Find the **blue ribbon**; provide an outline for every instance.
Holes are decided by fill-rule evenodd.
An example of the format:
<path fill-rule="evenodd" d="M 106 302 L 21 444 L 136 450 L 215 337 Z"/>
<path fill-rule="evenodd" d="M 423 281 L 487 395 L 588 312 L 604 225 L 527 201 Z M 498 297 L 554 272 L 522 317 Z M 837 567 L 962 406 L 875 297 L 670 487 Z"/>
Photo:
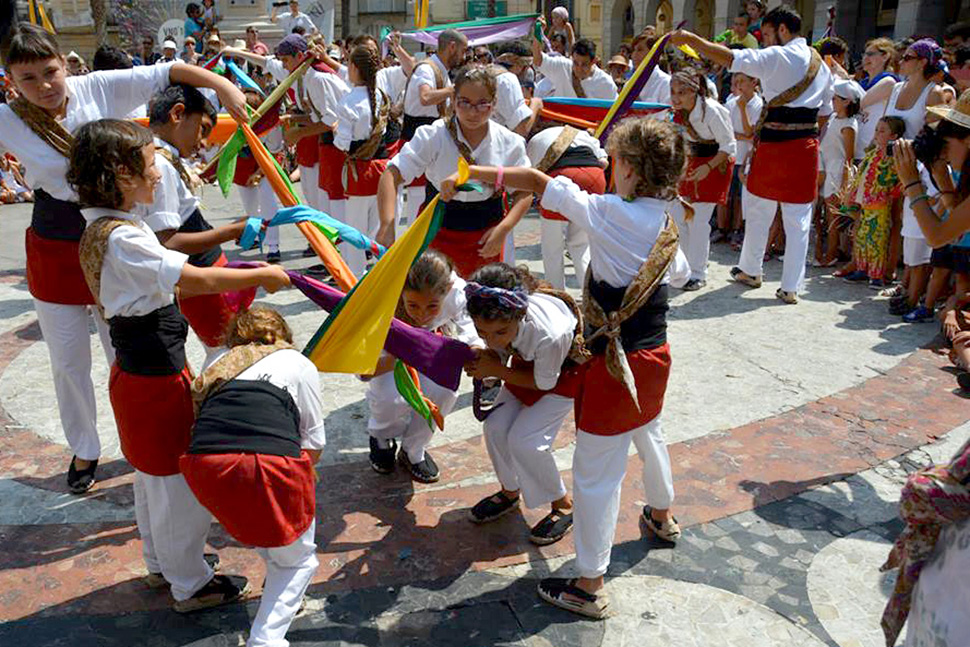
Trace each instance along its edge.
<path fill-rule="evenodd" d="M 224 57 L 223 62 L 226 68 L 235 75 L 237 80 L 245 89 L 249 89 L 258 92 L 261 96 L 265 96 L 265 93 L 261 87 L 243 70 L 233 61 Z"/>
<path fill-rule="evenodd" d="M 280 209 L 270 221 L 266 224 L 266 228 L 271 227 L 308 221 L 336 231 L 341 240 L 359 249 L 372 252 L 379 259 L 386 251 L 386 247 L 380 245 L 351 226 L 337 220 L 325 213 L 304 205 L 298 205 Z M 261 247 L 265 236 L 264 221 L 258 217 L 249 217 L 239 241 L 240 246 L 244 249 L 250 249 L 257 244 Z"/>

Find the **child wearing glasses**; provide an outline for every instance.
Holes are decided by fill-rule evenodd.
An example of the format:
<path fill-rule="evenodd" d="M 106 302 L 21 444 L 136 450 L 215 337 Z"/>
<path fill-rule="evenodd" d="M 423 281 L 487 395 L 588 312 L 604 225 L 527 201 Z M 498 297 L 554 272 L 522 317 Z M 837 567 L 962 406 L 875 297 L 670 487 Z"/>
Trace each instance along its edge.
<path fill-rule="evenodd" d="M 490 119 L 495 102 L 496 85 L 494 77 L 486 68 L 471 66 L 460 69 L 455 79 L 455 115 L 418 128 L 413 138 L 392 158 L 380 180 L 378 191 L 378 209 L 380 224 L 377 241 L 385 245 L 393 243 L 397 203 L 397 188 L 424 174 L 427 178 L 426 203 L 436 196 L 442 181 L 455 172 L 460 155 L 470 164 L 497 166 L 530 166 L 524 139 Z M 502 261 L 504 241 L 531 205 L 531 194 L 525 191 L 511 192 L 510 207 L 506 211 L 502 182 L 485 186 L 483 191 L 462 192 L 447 204 L 442 226 L 431 245 L 453 260 L 457 274 L 465 279 L 485 264 Z"/>

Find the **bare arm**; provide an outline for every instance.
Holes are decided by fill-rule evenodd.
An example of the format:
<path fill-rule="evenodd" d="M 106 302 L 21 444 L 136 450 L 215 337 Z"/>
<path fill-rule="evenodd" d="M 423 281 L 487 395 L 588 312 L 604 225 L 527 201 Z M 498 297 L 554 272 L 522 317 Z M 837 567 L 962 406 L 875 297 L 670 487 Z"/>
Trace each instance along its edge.
<path fill-rule="evenodd" d="M 243 269 L 220 267 L 197 267 L 185 262 L 177 285 L 183 296 L 193 296 L 242 290 L 252 287 L 262 287 L 271 293 L 291 284 L 284 270 L 280 267 L 271 265 L 248 269 Z"/>
<path fill-rule="evenodd" d="M 543 61 L 543 43 L 533 35 L 532 44 L 532 53 L 534 65 L 535 68 L 540 68 Z"/>
<path fill-rule="evenodd" d="M 171 229 L 156 232 L 157 239 L 167 248 L 187 254 L 193 254 L 205 252 L 222 243 L 237 240 L 242 234 L 245 227 L 245 220 L 241 220 L 230 225 L 215 228 L 202 232 L 181 232 Z"/>
<path fill-rule="evenodd" d="M 544 192 L 547 184 L 551 179 L 548 175 L 533 168 L 525 167 L 504 167 L 503 182 L 505 186 L 541 196 Z M 497 182 L 498 174 L 498 167 L 469 166 L 469 179 L 475 179 L 493 185 Z M 458 179 L 457 172 L 442 182 L 441 191 L 442 200 L 449 201 L 456 193 L 455 187 Z"/>
<path fill-rule="evenodd" d="M 865 110 L 870 107 L 887 101 L 896 82 L 892 77 L 885 77 L 869 88 L 860 103 L 860 109 Z"/>
<path fill-rule="evenodd" d="M 413 71 L 416 62 L 413 56 L 401 45 L 399 33 L 395 32 L 389 38 L 389 43 L 392 50 L 395 54 L 400 62 L 402 68 L 406 75 L 410 76 Z"/>
<path fill-rule="evenodd" d="M 683 45 L 687 45 L 693 48 L 700 56 L 721 66 L 729 69 L 733 62 L 734 54 L 732 50 L 721 44 L 711 42 L 690 32 L 681 30 L 677 30 L 671 34 L 669 43 L 676 46 Z"/>
<path fill-rule="evenodd" d="M 240 58 L 261 68 L 265 68 L 267 62 L 269 58 L 268 56 L 258 54 L 242 49 L 227 47 L 224 48 L 222 53 L 227 56 L 231 56 Z"/>
<path fill-rule="evenodd" d="M 236 121 L 242 123 L 248 123 L 246 100 L 243 92 L 227 79 L 199 66 L 192 66 L 181 63 L 176 63 L 171 67 L 169 79 L 172 84 L 184 84 L 196 87 L 205 87 L 213 89 L 217 92 L 220 102 Z"/>
<path fill-rule="evenodd" d="M 431 89 L 433 88 L 425 83 L 419 87 L 420 104 L 424 106 L 435 106 L 449 99 L 453 93 L 453 89 L 451 86 L 440 89 Z"/>
<path fill-rule="evenodd" d="M 850 161 L 854 159 L 856 135 L 856 131 L 851 128 L 842 128 L 842 134 L 844 149 L 846 152 L 846 160 Z"/>
<path fill-rule="evenodd" d="M 957 239 L 970 230 L 970 199 L 966 199 L 954 206 L 946 220 L 940 220 L 927 199 L 921 199 L 911 206 L 926 240 L 931 247 L 939 247 Z M 914 183 L 905 193 L 911 199 L 925 195 L 926 190 L 921 181 L 916 165 L 916 161 L 910 141 L 898 140 L 894 148 L 894 160 L 900 181 L 904 186 Z M 948 192 L 949 187 L 940 187 Z"/>
<path fill-rule="evenodd" d="M 540 112 L 544 106 L 541 98 L 535 97 L 529 100 L 529 106 L 532 112 L 531 116 L 525 119 L 512 130 L 526 139 L 528 136 L 539 117 Z"/>
<path fill-rule="evenodd" d="M 380 227 L 375 241 L 388 247 L 393 243 L 395 238 L 394 221 L 396 216 L 397 196 L 398 188 L 404 181 L 397 167 L 389 164 L 379 180 L 377 200 Z"/>

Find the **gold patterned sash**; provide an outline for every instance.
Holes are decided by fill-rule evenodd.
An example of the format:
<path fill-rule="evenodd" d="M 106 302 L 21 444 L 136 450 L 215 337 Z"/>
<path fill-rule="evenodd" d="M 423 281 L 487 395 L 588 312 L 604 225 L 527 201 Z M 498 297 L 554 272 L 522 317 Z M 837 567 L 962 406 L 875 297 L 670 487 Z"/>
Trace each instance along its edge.
<path fill-rule="evenodd" d="M 121 218 L 104 216 L 87 225 L 81 237 L 79 245 L 79 261 L 86 282 L 98 308 L 103 317 L 104 313 L 100 298 L 101 275 L 110 235 L 117 228 L 123 226 L 134 226 L 132 222 Z"/>
<path fill-rule="evenodd" d="M 806 74 L 798 83 L 776 96 L 771 100 L 765 103 L 757 124 L 754 129 L 756 139 L 760 135 L 760 131 L 764 126 L 769 109 L 780 107 L 796 99 L 814 82 L 823 61 L 821 56 L 816 49 L 810 48 L 811 57 Z M 799 129 L 804 129 L 804 125 L 798 123 Z M 815 127 L 815 123 L 808 126 Z"/>
<path fill-rule="evenodd" d="M 373 125 L 369 138 L 359 147 L 353 153 L 349 153 L 346 157 L 342 169 L 342 184 L 345 190 L 348 185 L 348 178 L 352 175 L 356 181 L 356 160 L 371 160 L 380 147 L 387 127 L 389 116 L 389 100 L 384 91 L 378 88 L 377 91 L 381 100 L 381 104 L 376 121 Z"/>
<path fill-rule="evenodd" d="M 291 344 L 284 341 L 279 341 L 273 344 L 252 343 L 233 347 L 206 370 L 194 379 L 191 387 L 194 411 L 197 417 L 203 403 L 211 393 L 220 388 L 226 383 L 234 379 L 244 371 L 262 359 L 279 350 L 292 348 Z"/>
<path fill-rule="evenodd" d="M 22 97 L 19 97 L 8 104 L 12 110 L 28 127 L 31 131 L 64 157 L 69 159 L 74 140 L 73 136 L 62 124 L 52 117 L 49 113 Z"/>
<path fill-rule="evenodd" d="M 545 173 L 552 165 L 556 163 L 565 152 L 569 149 L 579 132 L 576 128 L 566 125 L 549 147 L 543 157 L 535 167 L 538 170 Z"/>

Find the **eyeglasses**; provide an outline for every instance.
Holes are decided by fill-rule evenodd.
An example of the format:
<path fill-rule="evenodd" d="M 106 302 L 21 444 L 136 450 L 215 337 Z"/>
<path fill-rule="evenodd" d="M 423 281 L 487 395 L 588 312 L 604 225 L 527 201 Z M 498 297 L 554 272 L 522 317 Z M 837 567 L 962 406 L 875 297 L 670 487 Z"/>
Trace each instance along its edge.
<path fill-rule="evenodd" d="M 485 113 L 492 108 L 494 101 L 486 101 L 475 103 L 463 98 L 456 100 L 457 108 L 468 111 L 473 109 L 481 113 Z"/>

